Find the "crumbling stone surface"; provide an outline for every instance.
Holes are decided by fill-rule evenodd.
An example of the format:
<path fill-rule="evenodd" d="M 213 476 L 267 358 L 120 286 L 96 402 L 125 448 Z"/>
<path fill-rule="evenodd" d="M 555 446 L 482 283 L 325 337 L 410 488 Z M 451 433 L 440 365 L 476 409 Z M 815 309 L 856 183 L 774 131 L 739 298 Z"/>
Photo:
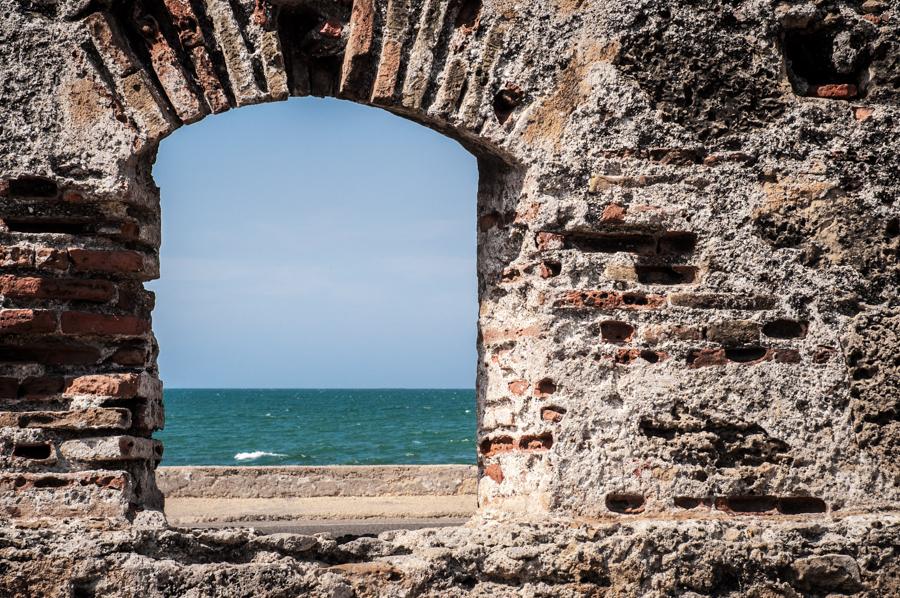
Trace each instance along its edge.
<path fill-rule="evenodd" d="M 852 516 L 827 522 L 717 519 L 651 519 L 624 521 L 582 521 L 574 524 L 568 519 L 478 519 L 463 527 L 384 532 L 377 537 L 335 538 L 325 533 L 312 536 L 283 533 L 265 536 L 248 529 L 198 530 L 163 530 L 137 527 L 102 531 L 72 527 L 53 530 L 7 529 L 0 531 L 0 559 L 17 558 L 16 575 L 0 576 L 0 589 L 10 598 L 39 595 L 146 596 L 308 596 L 312 597 L 489 596 L 823 596 L 827 595 L 890 596 L 900 591 L 894 517 Z"/>
<path fill-rule="evenodd" d="M 874 541 L 896 544 L 900 488 L 897 469 L 898 153 L 900 126 L 900 15 L 892 2 L 737 0 L 699 3 L 469 0 L 0 0 L 0 439 L 0 517 L 21 525 L 98 518 L 113 526 L 155 517 L 163 503 L 153 475 L 162 448 L 150 440 L 164 420 L 151 318 L 154 298 L 142 285 L 159 275 L 159 193 L 150 174 L 159 141 L 180 126 L 235 107 L 305 95 L 333 96 L 384 108 L 455 138 L 478 157 L 479 360 L 477 377 L 479 505 L 514 516 L 498 529 L 513 530 L 515 516 L 604 517 L 722 526 L 721 536 L 698 535 L 704 555 L 729 552 L 716 542 L 733 536 L 730 517 L 750 517 L 785 539 L 798 521 L 824 531 L 828 550 L 797 544 L 798 564 L 758 569 L 761 596 L 790 576 L 799 592 L 875 592 L 887 582 L 833 555 L 861 556 Z M 851 533 L 829 518 L 854 513 L 884 518 L 876 534 Z M 691 592 L 744 591 L 726 566 Z M 456 592 L 505 592 L 504 579 L 525 583 L 522 575 L 457 583 Z M 635 588 L 672 567 L 661 559 L 630 564 Z M 122 571 L 162 571 L 125 551 Z M 532 541 L 504 532 L 497 537 L 525 555 Z M 364 565 L 357 572 L 377 578 L 383 565 Z M 25 551 L 40 534 L 29 532 L 16 545 Z M 834 587 L 821 588 L 813 578 L 833 579 Z M 619 551 L 631 540 L 612 534 Z M 535 585 L 532 593 L 564 592 Z M 487 527 L 472 542 L 488 542 Z"/>

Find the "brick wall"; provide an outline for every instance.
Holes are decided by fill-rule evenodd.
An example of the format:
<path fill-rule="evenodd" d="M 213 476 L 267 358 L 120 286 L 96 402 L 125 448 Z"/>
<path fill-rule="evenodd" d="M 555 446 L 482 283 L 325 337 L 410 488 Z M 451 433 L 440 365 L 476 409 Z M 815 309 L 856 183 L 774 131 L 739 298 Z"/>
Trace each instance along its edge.
<path fill-rule="evenodd" d="M 715 4 L 702 9 L 658 2 L 641 7 L 570 1 L 527 3 L 435 0 L 316 2 L 146 0 L 16 11 L 4 27 L 24 50 L 2 109 L 18 135 L 2 141 L 0 204 L 0 510 L 4 517 L 132 517 L 162 506 L 152 473 L 164 449 L 151 435 L 164 423 L 151 318 L 154 297 L 142 285 L 158 275 L 159 192 L 149 175 L 158 142 L 178 127 L 235 107 L 305 95 L 332 96 L 382 107 L 452 136 L 479 157 L 478 226 L 479 317 L 478 422 L 479 497 L 482 508 L 612 517 L 663 514 L 696 517 L 741 514 L 807 516 L 892 508 L 898 504 L 897 349 L 897 122 L 897 16 L 879 3 L 779 6 Z M 35 42 L 49 30 L 56 36 L 49 48 Z"/>

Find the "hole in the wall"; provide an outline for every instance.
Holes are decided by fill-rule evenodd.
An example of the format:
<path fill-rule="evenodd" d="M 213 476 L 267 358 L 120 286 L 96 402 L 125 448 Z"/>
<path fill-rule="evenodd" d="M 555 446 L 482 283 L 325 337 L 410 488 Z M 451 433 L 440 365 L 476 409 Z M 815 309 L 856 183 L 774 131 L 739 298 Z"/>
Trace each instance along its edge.
<path fill-rule="evenodd" d="M 585 235 L 571 235 L 566 238 L 566 244 L 584 252 L 612 253 L 623 252 L 650 255 L 656 251 L 656 240 L 652 235 L 636 233 L 609 233 L 607 234 Z"/>
<path fill-rule="evenodd" d="M 36 488 L 60 488 L 68 486 L 70 484 L 70 480 L 63 478 L 49 476 L 35 479 L 32 485 Z"/>
<path fill-rule="evenodd" d="M 605 496 L 605 504 L 607 509 L 613 512 L 625 514 L 637 514 L 644 510 L 645 499 L 642 495 L 631 493 L 612 493 Z"/>
<path fill-rule="evenodd" d="M 58 185 L 53 181 L 44 177 L 30 176 L 24 176 L 9 180 L 8 185 L 8 193 L 10 197 L 31 198 L 54 198 L 58 193 Z"/>
<path fill-rule="evenodd" d="M 535 386 L 535 395 L 539 398 L 547 397 L 553 394 L 557 391 L 557 385 L 551 378 L 545 378 L 538 381 Z"/>
<path fill-rule="evenodd" d="M 640 265 L 635 265 L 634 268 L 638 281 L 644 284 L 677 285 L 694 283 L 697 273 L 697 268 L 692 266 L 682 266 L 678 265 L 672 266 Z"/>
<path fill-rule="evenodd" d="M 673 503 L 677 508 L 686 509 L 688 510 L 697 508 L 701 506 L 708 506 L 705 500 L 701 498 L 682 496 L 674 497 Z"/>
<path fill-rule="evenodd" d="M 563 418 L 567 410 L 564 408 L 556 406 L 542 408 L 541 415 L 542 420 L 552 423 L 559 423 Z"/>
<path fill-rule="evenodd" d="M 485 457 L 490 457 L 496 454 L 510 451 L 515 448 L 515 443 L 512 437 L 508 436 L 499 436 L 497 437 L 490 438 L 483 440 L 480 444 L 480 452 Z"/>
<path fill-rule="evenodd" d="M 772 338 L 788 339 L 793 338 L 801 338 L 805 336 L 809 325 L 805 322 L 785 319 L 779 319 L 767 323 L 762 327 L 762 331 L 765 336 Z"/>
<path fill-rule="evenodd" d="M 640 351 L 639 356 L 642 359 L 652 364 L 658 363 L 660 361 L 664 358 L 663 354 L 659 352 L 645 349 Z"/>
<path fill-rule="evenodd" d="M 799 95 L 835 99 L 851 99 L 863 94 L 867 69 L 870 59 L 869 50 L 863 33 L 841 23 L 833 25 L 815 24 L 807 28 L 787 28 L 782 35 L 782 44 L 788 76 L 795 93 Z"/>
<path fill-rule="evenodd" d="M 524 96 L 523 91 L 517 86 L 509 86 L 496 93 L 492 103 L 495 115 L 501 124 L 505 123 L 509 117 L 520 104 Z"/>
<path fill-rule="evenodd" d="M 622 303 L 627 306 L 650 306 L 650 299 L 644 293 L 622 293 Z"/>
<path fill-rule="evenodd" d="M 540 272 L 541 277 L 545 279 L 558 276 L 561 272 L 562 266 L 561 262 L 553 260 L 546 260 L 541 263 Z"/>
<path fill-rule="evenodd" d="M 662 255 L 669 254 L 687 254 L 691 253 L 695 250 L 697 242 L 697 237 L 696 233 L 684 231 L 672 231 L 661 234 L 658 241 L 657 253 Z"/>
<path fill-rule="evenodd" d="M 747 363 L 759 361 L 765 357 L 768 351 L 763 347 L 755 347 L 744 347 L 726 348 L 724 351 L 726 359 L 733 362 L 742 363 Z"/>
<path fill-rule="evenodd" d="M 482 6 L 482 0 L 458 0 L 459 7 L 455 21 L 455 28 L 473 29 L 477 24 Z"/>
<path fill-rule="evenodd" d="M 553 440 L 552 435 L 548 432 L 532 435 L 523 435 L 519 440 L 518 445 L 520 449 L 532 451 L 549 450 L 553 445 Z"/>
<path fill-rule="evenodd" d="M 745 496 L 732 496 L 716 498 L 715 503 L 717 509 L 737 513 L 766 513 L 775 510 L 777 502 L 776 497 L 763 495 L 759 496 L 753 495 Z"/>
<path fill-rule="evenodd" d="M 624 322 L 611 320 L 607 320 L 600 323 L 601 336 L 604 341 L 612 343 L 621 343 L 626 342 L 632 338 L 634 334 L 634 327 Z"/>
<path fill-rule="evenodd" d="M 12 455 L 15 457 L 32 460 L 45 460 L 50 458 L 52 454 L 52 445 L 45 442 L 43 443 L 18 443 L 14 445 Z"/>
<path fill-rule="evenodd" d="M 779 497 L 777 504 L 777 508 L 780 513 L 785 514 L 800 514 L 823 513 L 827 512 L 827 504 L 822 499 L 814 497 Z"/>
<path fill-rule="evenodd" d="M 31 233 L 50 233 L 75 235 L 89 232 L 94 228 L 92 222 L 88 221 L 43 219 L 40 218 L 30 219 L 5 218 L 4 221 L 10 232 Z"/>

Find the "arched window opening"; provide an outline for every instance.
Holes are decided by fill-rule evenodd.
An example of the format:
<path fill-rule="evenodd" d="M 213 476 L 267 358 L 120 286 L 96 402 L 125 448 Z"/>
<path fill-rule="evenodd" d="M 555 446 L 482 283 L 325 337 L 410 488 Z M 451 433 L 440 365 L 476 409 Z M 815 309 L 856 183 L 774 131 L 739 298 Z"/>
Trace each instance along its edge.
<path fill-rule="evenodd" d="M 153 327 L 160 346 L 159 369 L 166 386 L 166 429 L 156 435 L 166 445 L 158 480 L 167 497 L 168 518 L 195 525 L 209 515 L 190 503 L 190 487 L 209 482 L 208 474 L 179 470 L 185 466 L 251 466 L 231 473 L 253 471 L 254 480 L 231 481 L 242 488 L 221 498 L 289 498 L 298 485 L 269 475 L 268 466 L 457 465 L 452 468 L 367 470 L 366 493 L 390 493 L 391 476 L 436 478 L 456 495 L 449 513 L 463 516 L 475 506 L 476 227 L 477 166 L 475 158 L 453 140 L 387 112 L 343 101 L 306 98 L 227 112 L 180 130 L 162 143 L 152 174 L 161 191 L 162 227 L 161 278 L 148 286 L 157 293 Z M 312 499 L 337 484 L 355 492 L 344 468 L 326 469 L 302 490 Z M 430 500 L 409 498 L 409 509 L 428 509 Z M 284 519 L 303 519 L 303 513 L 291 511 Z"/>

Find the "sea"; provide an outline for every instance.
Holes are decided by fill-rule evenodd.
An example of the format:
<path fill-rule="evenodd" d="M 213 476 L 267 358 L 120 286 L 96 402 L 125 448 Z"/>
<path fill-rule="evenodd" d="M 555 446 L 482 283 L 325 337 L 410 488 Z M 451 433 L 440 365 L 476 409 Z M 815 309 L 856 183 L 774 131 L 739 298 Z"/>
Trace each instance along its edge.
<path fill-rule="evenodd" d="M 164 394 L 166 416 L 165 429 L 154 434 L 165 443 L 162 465 L 346 465 L 369 464 L 475 464 L 475 390 L 466 389 L 165 389 Z"/>

